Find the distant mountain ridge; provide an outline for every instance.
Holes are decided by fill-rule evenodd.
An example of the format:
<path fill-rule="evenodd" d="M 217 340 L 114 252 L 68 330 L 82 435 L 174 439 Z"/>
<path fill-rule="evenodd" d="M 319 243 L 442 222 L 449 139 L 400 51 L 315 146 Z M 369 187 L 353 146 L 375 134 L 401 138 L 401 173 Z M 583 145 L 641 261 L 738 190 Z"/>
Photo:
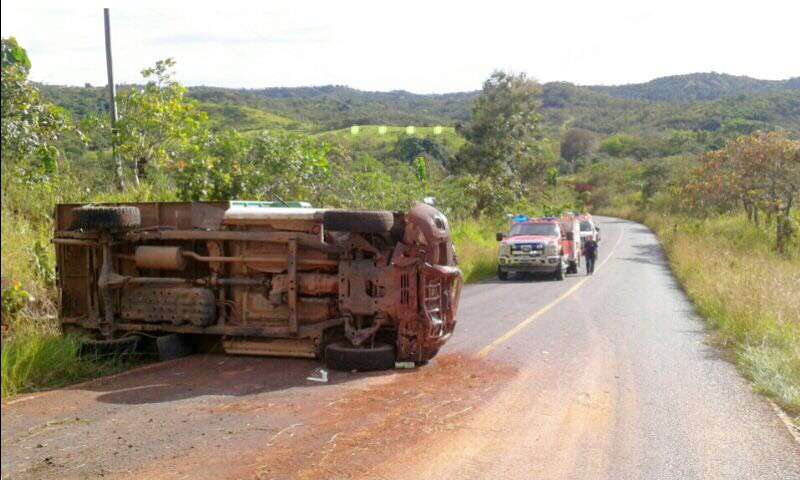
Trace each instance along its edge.
<path fill-rule="evenodd" d="M 416 94 L 401 90 L 384 92 L 364 91 L 341 85 L 327 85 L 308 87 L 288 87 L 253 89 L 235 89 L 199 86 L 189 88 L 189 96 L 205 102 L 245 104 L 267 109 L 304 122 L 318 124 L 333 129 L 347 127 L 354 124 L 368 124 L 383 123 L 397 125 L 424 125 L 451 124 L 455 121 L 465 121 L 469 119 L 471 102 L 478 92 L 461 92 L 441 94 Z"/>
<path fill-rule="evenodd" d="M 722 73 L 710 72 L 660 77 L 644 83 L 630 84 L 611 86 L 604 86 L 594 85 L 585 87 L 597 92 L 607 94 L 613 97 L 632 100 L 641 100 L 667 102 L 686 102 L 715 100 L 725 97 L 747 94 L 775 92 L 789 90 L 800 90 L 800 77 L 794 77 L 784 80 L 763 80 L 745 76 L 736 76 Z"/>
<path fill-rule="evenodd" d="M 542 104 L 545 131 L 555 138 L 564 126 L 574 126 L 605 134 L 620 132 L 651 133 L 672 130 L 698 130 L 713 131 L 730 127 L 732 121 L 738 122 L 736 128 L 748 130 L 779 128 L 800 132 L 800 77 L 776 81 L 714 73 L 696 73 L 658 78 L 645 83 L 613 86 L 580 86 L 565 82 L 543 83 Z M 352 125 L 451 126 L 470 120 L 472 102 L 480 91 L 439 94 L 417 94 L 400 90 L 385 92 L 363 91 L 340 85 L 325 86 L 240 89 L 204 86 L 189 87 L 188 95 L 199 101 L 202 108 L 208 112 L 216 128 L 229 127 L 250 130 L 278 127 L 316 132 L 348 128 Z M 107 109 L 106 90 L 102 87 L 71 87 L 39 84 L 44 97 L 68 110 L 77 118 Z M 120 85 L 121 91 L 131 86 Z"/>

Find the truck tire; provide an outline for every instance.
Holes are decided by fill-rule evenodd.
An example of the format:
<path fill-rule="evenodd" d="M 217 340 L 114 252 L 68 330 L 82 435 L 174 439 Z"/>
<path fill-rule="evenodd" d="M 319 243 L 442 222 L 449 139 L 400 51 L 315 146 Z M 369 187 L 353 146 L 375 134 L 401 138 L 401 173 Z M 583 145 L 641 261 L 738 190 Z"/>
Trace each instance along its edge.
<path fill-rule="evenodd" d="M 563 262 L 560 262 L 555 272 L 554 276 L 555 280 L 559 281 L 563 281 L 565 277 L 565 273 L 564 269 Z"/>
<path fill-rule="evenodd" d="M 508 280 L 509 276 L 509 273 L 498 268 L 497 275 L 499 280 L 504 281 Z"/>
<path fill-rule="evenodd" d="M 575 261 L 570 261 L 566 273 L 571 274 L 577 274 L 578 272 L 578 263 Z"/>
<path fill-rule="evenodd" d="M 89 205 L 72 210 L 72 230 L 87 230 L 91 231 L 102 230 L 112 231 L 127 230 L 139 227 L 141 224 L 141 215 L 138 207 L 128 206 L 95 206 Z"/>
<path fill-rule="evenodd" d="M 394 368 L 396 355 L 393 346 L 383 343 L 375 343 L 374 348 L 361 348 L 352 346 L 346 341 L 338 341 L 330 344 L 326 347 L 325 354 L 325 360 L 328 367 L 334 370 L 347 371 L 369 371 L 386 370 Z"/>
<path fill-rule="evenodd" d="M 331 210 L 323 212 L 323 225 L 327 230 L 346 232 L 373 234 L 381 234 L 390 232 L 394 225 L 394 213 L 387 211 L 365 211 L 343 210 Z"/>

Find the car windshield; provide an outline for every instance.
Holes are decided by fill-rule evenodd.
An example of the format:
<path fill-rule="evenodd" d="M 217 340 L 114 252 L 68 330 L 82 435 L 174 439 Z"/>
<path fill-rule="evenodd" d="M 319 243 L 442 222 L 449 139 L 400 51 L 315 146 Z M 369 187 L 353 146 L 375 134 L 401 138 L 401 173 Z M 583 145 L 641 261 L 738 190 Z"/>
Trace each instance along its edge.
<path fill-rule="evenodd" d="M 510 232 L 510 236 L 531 235 L 558 236 L 559 233 L 557 225 L 553 223 L 520 223 L 512 225 Z"/>
<path fill-rule="evenodd" d="M 584 220 L 580 222 L 580 231 L 583 232 L 591 232 L 593 229 L 592 223 Z"/>

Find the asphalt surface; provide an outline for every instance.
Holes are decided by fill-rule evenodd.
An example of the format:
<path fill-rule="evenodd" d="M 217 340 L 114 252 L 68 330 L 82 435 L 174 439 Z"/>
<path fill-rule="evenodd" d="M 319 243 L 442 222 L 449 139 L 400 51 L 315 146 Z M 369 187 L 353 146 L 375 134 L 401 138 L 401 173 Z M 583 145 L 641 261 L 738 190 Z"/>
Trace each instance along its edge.
<path fill-rule="evenodd" d="M 766 399 L 762 399 L 710 343 L 702 323 L 670 273 L 655 236 L 639 224 L 602 218 L 599 267 L 593 276 L 571 275 L 561 282 L 544 279 L 494 280 L 464 288 L 456 334 L 435 360 L 422 369 L 365 374 L 331 372 L 328 384 L 306 380 L 319 365 L 302 360 L 200 355 L 149 366 L 116 376 L 64 389 L 8 399 L 2 405 L 2 478 L 231 478 L 672 479 L 800 479 L 800 447 Z"/>

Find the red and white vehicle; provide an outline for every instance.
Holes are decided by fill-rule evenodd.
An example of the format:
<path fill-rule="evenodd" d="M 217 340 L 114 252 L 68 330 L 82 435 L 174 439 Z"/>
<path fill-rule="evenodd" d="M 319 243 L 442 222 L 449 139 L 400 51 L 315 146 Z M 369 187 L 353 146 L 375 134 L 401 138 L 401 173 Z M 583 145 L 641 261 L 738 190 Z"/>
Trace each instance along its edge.
<path fill-rule="evenodd" d="M 563 280 L 566 273 L 576 273 L 580 262 L 581 250 L 579 240 L 576 240 L 574 233 L 578 231 L 578 221 L 574 219 L 547 217 L 531 219 L 524 217 L 514 217 L 508 234 L 498 233 L 496 238 L 500 243 L 498 262 L 498 278 L 506 281 L 511 274 L 524 273 L 548 273 L 558 280 Z"/>
<path fill-rule="evenodd" d="M 582 246 L 586 239 L 591 237 L 598 242 L 600 241 L 600 229 L 598 228 L 591 215 L 587 213 L 588 214 L 582 214 L 577 216 L 579 222 L 581 246 Z"/>

